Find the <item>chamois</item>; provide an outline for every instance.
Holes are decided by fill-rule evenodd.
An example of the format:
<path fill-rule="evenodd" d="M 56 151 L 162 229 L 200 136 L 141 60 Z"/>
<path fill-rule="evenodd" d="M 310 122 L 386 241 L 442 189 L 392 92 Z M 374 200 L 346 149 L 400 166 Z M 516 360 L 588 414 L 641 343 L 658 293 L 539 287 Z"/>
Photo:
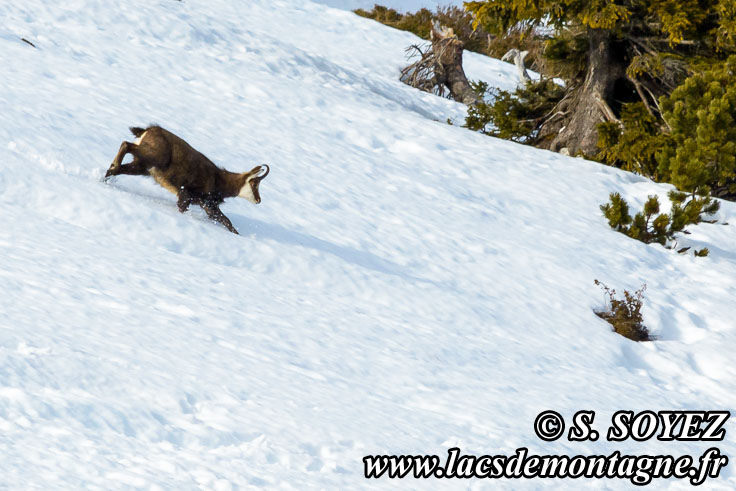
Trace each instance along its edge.
<path fill-rule="evenodd" d="M 145 128 L 131 127 L 130 131 L 137 137 L 134 143 L 123 141 L 118 152 L 106 173 L 105 179 L 122 174 L 150 176 L 160 185 L 177 196 L 178 211 L 184 213 L 192 203 L 201 206 L 207 214 L 209 218 L 222 224 L 233 233 L 238 234 L 231 222 L 222 212 L 219 207 L 227 197 L 242 197 L 256 204 L 260 203 L 259 184 L 268 174 L 270 169 L 267 165 L 254 167 L 251 171 L 240 173 L 233 173 L 218 167 L 204 155 L 193 148 L 184 140 L 163 128 L 155 125 Z M 126 164 L 121 163 L 127 153 L 134 155 L 133 161 Z"/>

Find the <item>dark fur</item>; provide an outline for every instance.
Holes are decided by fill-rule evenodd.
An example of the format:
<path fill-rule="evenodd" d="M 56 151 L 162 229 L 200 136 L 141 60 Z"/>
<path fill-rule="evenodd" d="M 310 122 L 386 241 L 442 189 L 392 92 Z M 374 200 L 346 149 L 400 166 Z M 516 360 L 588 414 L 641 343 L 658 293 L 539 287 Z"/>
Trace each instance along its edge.
<path fill-rule="evenodd" d="M 146 129 L 131 126 L 130 130 L 137 138 L 146 133 L 145 137 L 138 145 L 124 141 L 104 178 L 123 174 L 132 175 L 150 175 L 162 186 L 177 195 L 179 211 L 185 212 L 191 204 L 201 205 L 210 218 L 221 223 L 234 233 L 238 233 L 228 218 L 220 211 L 219 206 L 227 198 L 237 196 L 250 177 L 260 174 L 264 170 L 260 165 L 245 173 L 234 173 L 218 167 L 204 155 L 193 148 L 185 141 L 172 133 L 158 126 L 150 126 Z M 259 184 L 268 172 L 249 181 L 256 203 L 260 203 Z M 127 153 L 133 154 L 134 160 L 126 165 L 121 163 Z"/>

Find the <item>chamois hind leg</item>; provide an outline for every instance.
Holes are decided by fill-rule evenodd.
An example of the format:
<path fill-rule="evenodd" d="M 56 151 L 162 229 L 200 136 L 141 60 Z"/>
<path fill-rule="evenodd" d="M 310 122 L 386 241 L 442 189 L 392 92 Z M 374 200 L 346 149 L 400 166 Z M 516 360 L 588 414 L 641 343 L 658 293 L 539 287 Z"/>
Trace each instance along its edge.
<path fill-rule="evenodd" d="M 194 199 L 189 192 L 182 188 L 179 192 L 177 196 L 177 205 L 180 212 L 183 213 L 187 211 L 190 205 L 196 202 L 200 205 L 199 201 Z"/>
<path fill-rule="evenodd" d="M 118 152 L 112 162 L 106 173 L 105 178 L 115 175 L 119 174 L 118 170 L 121 168 L 122 161 L 126 154 L 131 153 L 135 145 L 127 141 L 123 141 L 120 147 Z"/>
<path fill-rule="evenodd" d="M 236 234 L 239 234 L 232 224 L 230 220 L 221 212 L 218 205 L 210 202 L 204 202 L 200 204 L 211 220 L 218 222 L 222 224 L 230 231 Z"/>

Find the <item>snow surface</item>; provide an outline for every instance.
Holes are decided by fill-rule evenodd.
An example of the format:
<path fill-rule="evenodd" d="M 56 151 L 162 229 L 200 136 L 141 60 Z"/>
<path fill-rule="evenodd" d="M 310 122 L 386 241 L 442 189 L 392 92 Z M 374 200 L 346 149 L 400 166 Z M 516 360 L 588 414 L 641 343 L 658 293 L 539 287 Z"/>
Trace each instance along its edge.
<path fill-rule="evenodd" d="M 0 3 L 0 453 L 0 483 L 10 488 L 209 488 L 258 487 L 352 489 L 374 487 L 468 488 L 631 487 L 621 481 L 364 481 L 361 458 L 368 454 L 443 454 L 454 445 L 467 454 L 509 453 L 524 445 L 536 453 L 703 453 L 708 443 L 648 442 L 542 442 L 533 434 L 533 420 L 541 410 L 556 409 L 568 418 L 581 408 L 598 410 L 596 426 L 602 432 L 617 409 L 733 409 L 736 402 L 736 329 L 736 206 L 725 202 L 717 224 L 696 226 L 682 244 L 709 247 L 712 256 L 700 259 L 636 242 L 610 230 L 597 207 L 617 190 L 638 207 L 651 192 L 664 196 L 669 187 L 601 165 L 486 137 L 445 122 L 464 120 L 462 105 L 407 88 L 396 80 L 406 46 L 417 38 L 344 11 L 305 1 L 270 0 L 183 2 L 156 0 L 127 2 L 15 0 Z M 207 220 L 200 209 L 179 215 L 174 197 L 145 178 L 120 177 L 107 186 L 100 180 L 131 125 L 163 124 L 229 170 L 242 170 L 267 162 L 273 171 L 261 186 L 262 205 L 232 199 L 222 208 L 243 235 L 236 236 Z M 604 305 L 596 278 L 621 291 L 647 284 L 644 319 L 660 341 L 638 345 L 615 334 L 592 311 Z M 470 77 L 513 89 L 517 75 L 514 66 L 468 53 L 465 64 Z M 707 489 L 736 487 L 733 463 Z M 734 457 L 736 426 L 729 421 L 721 451 Z M 686 483 L 666 480 L 652 487 L 686 487 Z"/>

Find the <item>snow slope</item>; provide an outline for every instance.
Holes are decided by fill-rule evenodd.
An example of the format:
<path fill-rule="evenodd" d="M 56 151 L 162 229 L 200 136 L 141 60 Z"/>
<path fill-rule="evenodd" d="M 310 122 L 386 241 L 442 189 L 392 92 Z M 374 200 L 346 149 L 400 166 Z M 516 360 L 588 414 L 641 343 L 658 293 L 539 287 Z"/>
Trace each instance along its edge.
<path fill-rule="evenodd" d="M 663 196 L 669 188 L 604 166 L 489 138 L 444 122 L 463 119 L 463 106 L 406 87 L 396 81 L 406 46 L 417 39 L 345 11 L 297 0 L 141 2 L 11 0 L 0 4 L 0 376 L 0 484 L 13 488 L 208 488 L 255 487 L 357 489 L 366 487 L 519 488 L 559 487 L 569 482 L 364 481 L 361 458 L 368 454 L 440 454 L 457 445 L 467 454 L 510 453 L 522 445 L 537 453 L 703 453 L 708 443 L 648 442 L 542 442 L 533 433 L 533 419 L 542 410 L 555 409 L 568 418 L 581 409 L 596 409 L 600 431 L 617 409 L 733 409 L 736 402 L 736 329 L 736 206 L 725 202 L 717 224 L 696 226 L 685 242 L 712 250 L 704 260 L 636 242 L 610 230 L 597 207 L 617 190 L 638 206 L 652 192 Z M 243 235 L 236 236 L 207 221 L 199 208 L 179 215 L 173 197 L 148 179 L 121 176 L 109 186 L 99 181 L 131 125 L 160 122 L 229 170 L 247 170 L 257 163 L 269 163 L 273 171 L 261 185 L 262 205 L 232 199 L 222 208 Z M 660 341 L 637 345 L 616 335 L 592 312 L 604 303 L 596 278 L 619 290 L 647 284 L 644 318 Z M 466 60 L 468 74 L 505 88 L 515 86 L 515 67 L 470 54 Z M 722 452 L 736 455 L 736 427 L 729 421 Z M 631 487 L 623 481 L 575 482 L 576 487 L 607 488 Z M 736 488 L 732 464 L 710 488 Z M 685 487 L 685 483 L 666 481 L 652 487 Z"/>

